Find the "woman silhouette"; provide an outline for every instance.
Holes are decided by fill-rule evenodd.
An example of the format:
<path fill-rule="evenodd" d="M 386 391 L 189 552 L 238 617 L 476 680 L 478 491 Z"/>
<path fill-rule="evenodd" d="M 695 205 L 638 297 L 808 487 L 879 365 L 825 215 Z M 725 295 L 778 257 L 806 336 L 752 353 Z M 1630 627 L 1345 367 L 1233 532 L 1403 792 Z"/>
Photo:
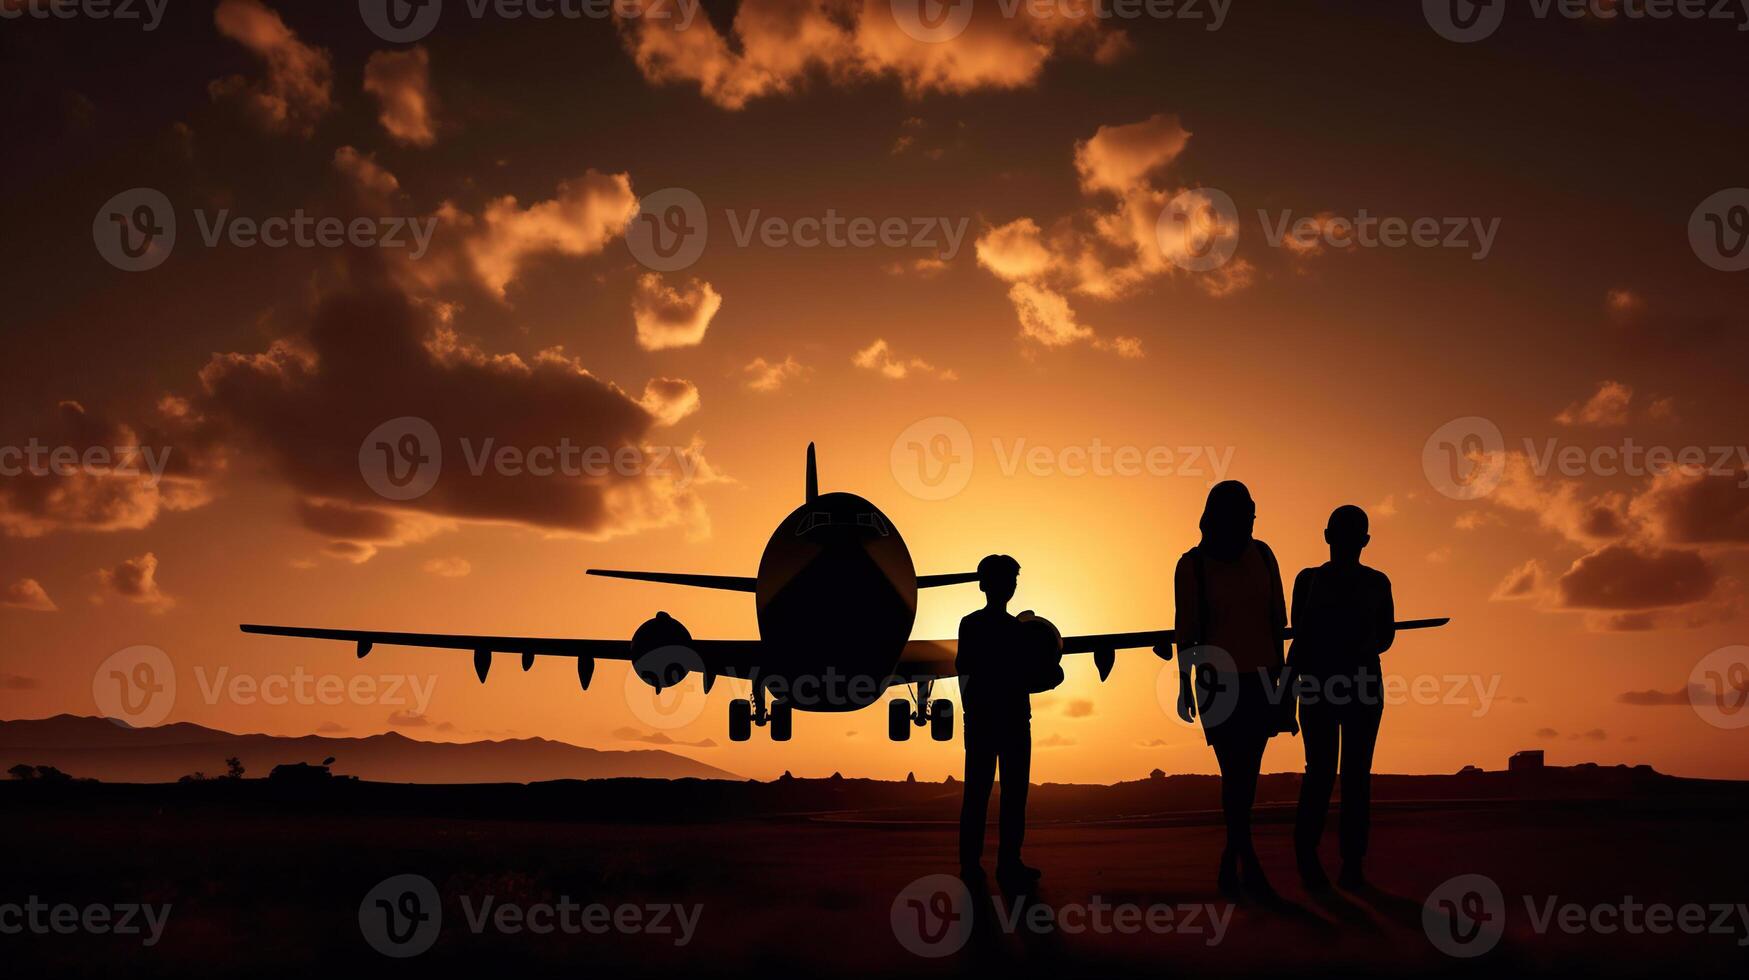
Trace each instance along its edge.
<path fill-rule="evenodd" d="M 1235 899 L 1243 892 L 1267 900 L 1275 895 L 1259 864 L 1251 839 L 1251 812 L 1266 744 L 1275 733 L 1294 730 L 1290 701 L 1279 694 L 1284 662 L 1281 636 L 1287 622 L 1282 581 L 1275 557 L 1266 544 L 1252 537 L 1256 508 L 1247 488 L 1238 481 L 1224 481 L 1211 488 L 1199 525 L 1202 541 L 1180 558 L 1175 571 L 1176 633 L 1181 668 L 1177 712 L 1187 724 L 1200 717 L 1208 744 L 1213 747 L 1221 773 L 1221 793 L 1227 836 L 1217 881 L 1222 894 Z"/>

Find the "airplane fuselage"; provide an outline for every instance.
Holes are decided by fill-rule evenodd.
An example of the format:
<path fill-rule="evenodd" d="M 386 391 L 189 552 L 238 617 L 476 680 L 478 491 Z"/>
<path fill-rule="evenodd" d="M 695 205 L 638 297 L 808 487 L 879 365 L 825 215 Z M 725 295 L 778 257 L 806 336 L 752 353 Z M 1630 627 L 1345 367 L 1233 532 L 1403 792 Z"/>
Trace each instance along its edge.
<path fill-rule="evenodd" d="M 909 639 L 916 615 L 918 585 L 916 572 L 906 544 L 890 520 L 869 501 L 852 493 L 834 492 L 817 495 L 787 516 L 773 533 L 761 557 L 757 575 L 756 606 L 761 641 L 770 657 L 760 672 L 773 696 L 789 700 L 798 711 L 851 711 L 874 703 L 885 689 Z"/>

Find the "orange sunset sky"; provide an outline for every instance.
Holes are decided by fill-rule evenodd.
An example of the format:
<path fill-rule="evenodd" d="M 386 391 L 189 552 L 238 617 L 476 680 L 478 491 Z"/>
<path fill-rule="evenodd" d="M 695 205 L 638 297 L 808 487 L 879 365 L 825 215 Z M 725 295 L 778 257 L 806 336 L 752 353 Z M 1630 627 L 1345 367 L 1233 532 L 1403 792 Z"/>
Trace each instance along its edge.
<path fill-rule="evenodd" d="M 1465 45 L 1440 36 L 1417 4 L 1243 3 L 1167 19 L 1091 17 L 1076 3 L 1016 10 L 977 0 L 963 34 L 920 40 L 888 0 L 758 0 L 706 5 L 680 30 L 649 0 L 607 18 L 476 15 L 457 0 L 417 39 L 383 38 L 352 3 L 200 0 L 164 7 L 160 25 L 15 17 L 0 24 L 7 161 L 0 447 L 141 446 L 170 453 L 163 479 L 97 468 L 0 474 L 0 718 L 96 713 L 92 677 L 115 651 L 146 643 L 169 654 L 179 684 L 171 719 L 237 731 L 464 740 L 534 735 L 602 748 L 668 747 L 736 773 L 938 778 L 960 770 L 959 743 L 887 742 L 884 711 L 797 716 L 792 743 L 726 741 L 727 705 L 746 685 L 725 679 L 692 721 L 672 727 L 610 661 L 583 694 L 567 660 L 520 672 L 506 656 L 482 687 L 465 653 L 386 648 L 359 662 L 347 645 L 241 636 L 238 622 L 617 639 L 665 609 L 702 637 L 755 636 L 753 597 L 585 577 L 588 566 L 752 575 L 772 527 L 802 499 L 804 447 L 818 443 L 822 488 L 860 492 L 895 521 L 921 574 L 961 571 L 999 550 L 1023 564 L 1015 608 L 1034 608 L 1069 633 L 1170 627 L 1170 573 L 1215 478 L 1245 480 L 1286 577 L 1325 558 L 1320 529 L 1333 506 L 1355 502 L 1373 515 L 1368 562 L 1392 576 L 1400 617 L 1451 615 L 1449 628 L 1400 636 L 1386 670 L 1432 693 L 1387 708 L 1378 771 L 1448 772 L 1540 746 L 1554 763 L 1645 763 L 1682 775 L 1749 778 L 1748 730 L 1705 708 L 1707 665 L 1741 685 L 1748 641 L 1744 275 L 1727 247 L 1749 183 L 1744 35 L 1720 22 L 1508 18 L 1495 36 Z M 1085 657 L 1034 708 L 1035 780 L 1103 781 L 1215 769 L 1201 735 L 1173 718 L 1159 660 L 1130 650 L 1103 685 Z M 688 465 L 607 478 L 468 472 L 467 444 L 678 448 Z M 384 421 L 425 418 L 444 440 L 444 469 L 431 493 L 402 503 L 377 494 L 360 472 L 359 443 Z M 275 247 L 202 237 L 214 220 L 289 218 L 423 222 L 428 247 Z M 262 704 L 210 686 L 223 676 L 415 677 L 430 701 Z M 109 201 L 135 187 L 161 192 L 176 214 L 175 246 L 144 271 L 118 269 L 99 246 Z M 640 197 L 673 187 L 697 196 L 709 228 L 691 265 L 653 269 L 635 240 Z M 1199 454 L 1192 472 L 1080 472 L 1092 447 Z M 1437 221 L 1431 247 L 1346 244 L 1339 230 L 1359 217 Z M 946 637 L 981 596 L 964 585 L 923 593 L 915 636 Z M 905 239 L 809 247 L 807 221 L 900 219 Z M 1701 469 L 1619 472 L 1593 449 L 1709 449 Z M 918 438 L 959 440 L 959 492 L 941 498 L 919 479 Z M 1454 461 L 1435 434 L 1461 418 L 1482 419 L 1501 440 Z M 1437 475 L 1453 467 L 1490 476 L 1471 500 Z M 1274 741 L 1265 770 L 1298 768 L 1299 742 Z M 1709 199 L 1720 218 L 1718 244 L 1692 234 Z M 1271 241 L 1284 218 L 1333 235 Z M 1195 242 L 1158 219 L 1190 203 Z M 1540 465 L 1550 446 L 1585 456 L 1575 468 Z M 736 234 L 773 218 L 789 237 Z"/>

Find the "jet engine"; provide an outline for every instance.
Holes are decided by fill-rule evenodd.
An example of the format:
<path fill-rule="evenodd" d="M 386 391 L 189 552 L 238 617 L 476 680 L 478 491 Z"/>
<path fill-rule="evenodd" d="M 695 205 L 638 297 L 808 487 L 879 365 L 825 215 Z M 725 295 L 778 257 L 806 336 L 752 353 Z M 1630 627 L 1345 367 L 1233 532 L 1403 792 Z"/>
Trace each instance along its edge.
<path fill-rule="evenodd" d="M 630 642 L 632 665 L 640 680 L 658 692 L 678 684 L 691 671 L 704 671 L 702 660 L 692 646 L 692 637 L 684 625 L 665 612 L 658 612 L 656 616 L 642 623 L 634 633 Z"/>

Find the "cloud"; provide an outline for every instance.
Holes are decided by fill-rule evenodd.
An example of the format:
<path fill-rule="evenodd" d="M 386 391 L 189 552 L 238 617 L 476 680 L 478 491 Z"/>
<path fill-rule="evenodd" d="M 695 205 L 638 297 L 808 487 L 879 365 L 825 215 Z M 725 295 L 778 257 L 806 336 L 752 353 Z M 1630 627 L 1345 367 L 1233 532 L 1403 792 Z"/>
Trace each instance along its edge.
<path fill-rule="evenodd" d="M 300 524 L 310 530 L 333 539 L 323 548 L 329 555 L 360 564 L 375 556 L 380 548 L 401 546 L 426 540 L 440 531 L 452 528 L 454 523 L 406 510 L 389 510 L 371 506 L 360 506 L 344 500 L 305 496 L 296 502 L 296 511 Z"/>
<path fill-rule="evenodd" d="M 838 86 L 894 78 L 908 96 L 1020 88 L 1035 82 L 1044 64 L 1060 52 L 1116 53 L 1099 47 L 1101 38 L 1111 34 L 1098 19 L 1022 4 L 1016 16 L 1006 17 L 993 5 L 977 4 L 965 31 L 949 41 L 921 41 L 902 30 L 889 0 L 741 0 L 725 37 L 705 16 L 679 30 L 684 8 L 674 0 L 632 0 L 614 10 L 624 45 L 645 78 L 655 84 L 695 84 L 706 99 L 725 109 L 738 110 L 758 99 L 795 93 L 812 77 Z"/>
<path fill-rule="evenodd" d="M 53 612 L 59 610 L 42 585 L 35 578 L 22 578 L 6 586 L 3 593 L 0 593 L 0 606 L 17 609 L 39 612 Z"/>
<path fill-rule="evenodd" d="M 1697 685 L 1689 685 L 1683 688 L 1667 692 L 1653 689 L 1623 692 L 1616 698 L 1617 702 L 1626 705 L 1647 707 L 1652 706 L 1688 706 L 1708 703 L 1711 694 L 1706 689 Z"/>
<path fill-rule="evenodd" d="M 1644 298 L 1634 291 L 1624 288 L 1609 289 L 1605 295 L 1605 309 L 1611 315 L 1620 318 L 1631 318 L 1644 310 L 1646 305 Z"/>
<path fill-rule="evenodd" d="M 928 256 L 907 261 L 893 261 L 882 267 L 888 275 L 898 276 L 913 275 L 925 279 L 933 278 L 948 270 L 950 266 L 946 260 L 936 257 Z"/>
<path fill-rule="evenodd" d="M 256 0 L 221 0 L 214 12 L 214 23 L 221 34 L 243 45 L 266 64 L 266 77 L 255 82 L 238 75 L 212 81 L 208 90 L 213 99 L 237 99 L 256 123 L 268 131 L 308 137 L 313 134 L 315 123 L 330 109 L 332 74 L 328 52 L 302 43 L 277 14 Z"/>
<path fill-rule="evenodd" d="M 629 727 L 622 727 L 614 730 L 614 736 L 618 739 L 656 745 L 676 745 L 703 748 L 714 748 L 718 744 L 709 737 L 696 741 L 678 740 L 664 732 L 647 732 Z"/>
<path fill-rule="evenodd" d="M 1562 608 L 1618 611 L 1647 609 L 1696 603 L 1711 596 L 1717 575 L 1697 552 L 1665 549 L 1644 550 L 1628 545 L 1614 544 L 1579 558 L 1555 583 L 1556 598 Z"/>
<path fill-rule="evenodd" d="M 743 371 L 748 377 L 746 384 L 752 390 L 760 392 L 773 392 L 778 390 L 790 381 L 804 376 L 811 370 L 795 360 L 793 356 L 786 356 L 782 362 L 771 362 L 763 357 L 758 357 L 744 366 Z"/>
<path fill-rule="evenodd" d="M 648 382 L 639 403 L 652 417 L 656 425 L 670 426 L 696 411 L 701 403 L 697 387 L 690 381 L 671 378 L 654 378 Z"/>
<path fill-rule="evenodd" d="M 195 452 L 192 444 L 172 446 L 172 432 L 179 432 L 185 422 L 167 416 L 159 424 L 140 426 L 115 421 L 70 400 L 60 402 L 53 415 L 32 425 L 27 433 L 12 433 L 1 444 L 19 448 L 25 455 L 11 462 L 19 472 L 0 481 L 0 532 L 9 537 L 32 538 L 60 531 L 112 532 L 144 529 L 162 513 L 195 509 L 211 500 L 209 477 L 224 461 Z M 33 446 L 42 452 L 31 456 Z"/>
<path fill-rule="evenodd" d="M 1078 322 L 1066 299 L 1052 290 L 1025 282 L 1018 282 L 1011 287 L 1008 295 L 1015 308 L 1021 327 L 1021 337 L 1049 348 L 1068 346 L 1080 341 L 1091 341 L 1096 348 L 1114 351 L 1124 358 L 1141 358 L 1143 354 L 1140 339 L 1132 337 L 1119 337 L 1108 340 L 1097 337 L 1094 331 Z"/>
<path fill-rule="evenodd" d="M 679 289 L 665 285 L 662 275 L 652 272 L 639 276 L 631 299 L 638 346 L 650 351 L 697 345 L 702 342 L 712 320 L 722 305 L 722 298 L 709 283 L 695 278 Z"/>
<path fill-rule="evenodd" d="M 1082 191 L 1088 194 L 1111 192 L 1121 196 L 1146 187 L 1147 179 L 1175 160 L 1187 145 L 1190 135 L 1175 116 L 1157 114 L 1144 121 L 1125 125 L 1100 126 L 1092 137 L 1076 144 L 1074 160 Z"/>
<path fill-rule="evenodd" d="M 174 606 L 175 600 L 161 591 L 156 579 L 159 562 L 154 553 L 148 552 L 135 558 L 125 559 L 113 567 L 99 570 L 97 574 L 99 583 L 108 591 L 131 602 L 145 607 L 153 613 L 160 613 Z"/>
<path fill-rule="evenodd" d="M 429 727 L 432 723 L 426 715 L 407 710 L 399 710 L 391 713 L 387 719 L 387 724 L 392 728 L 418 728 Z"/>
<path fill-rule="evenodd" d="M 435 242 L 460 241 L 457 252 L 436 249 L 411 270 L 425 286 L 439 285 L 461 275 L 469 276 L 495 296 L 503 300 L 508 284 L 518 277 L 525 262 L 538 255 L 553 254 L 577 257 L 599 254 L 612 239 L 622 234 L 638 207 L 628 174 L 605 175 L 590 169 L 583 176 L 560 182 L 553 198 L 522 208 L 515 197 L 507 194 L 488 202 L 479 217 L 466 213 L 448 201 L 438 209 Z"/>
<path fill-rule="evenodd" d="M 0 673 L 0 690 L 20 691 L 40 689 L 43 685 L 39 679 L 23 675 L 4 673 Z"/>
<path fill-rule="evenodd" d="M 919 358 L 904 359 L 895 355 L 885 339 L 877 339 L 854 355 L 852 361 L 855 366 L 874 371 L 892 380 L 902 380 L 913 375 L 932 377 L 945 381 L 957 380 L 957 374 L 952 370 L 938 368 Z"/>
<path fill-rule="evenodd" d="M 1603 427 L 1619 426 L 1627 424 L 1629 407 L 1633 392 L 1633 388 L 1615 381 L 1605 381 L 1600 383 L 1597 391 L 1584 404 L 1574 403 L 1556 415 L 1555 421 L 1563 425 L 1579 425 Z"/>
<path fill-rule="evenodd" d="M 1091 700 L 1083 699 L 1072 699 L 1065 704 L 1063 713 L 1066 717 L 1075 718 L 1087 717 L 1093 714 L 1094 704 Z"/>
<path fill-rule="evenodd" d="M 1531 559 L 1509 573 L 1496 587 L 1491 597 L 1496 600 L 1510 600 L 1534 597 L 1547 579 L 1547 574 L 1539 560 Z"/>
<path fill-rule="evenodd" d="M 461 557 L 441 557 L 428 560 L 421 566 L 423 571 L 440 577 L 451 578 L 465 577 L 471 573 L 471 563 Z"/>
<path fill-rule="evenodd" d="M 1535 516 L 1540 525 L 1575 543 L 1588 545 L 1618 539 L 1630 532 L 1629 510 L 1631 498 L 1619 492 L 1588 494 L 1577 481 L 1538 476 L 1529 455 L 1515 450 L 1505 453 L 1501 463 L 1501 481 L 1487 500 L 1495 505 Z"/>
<path fill-rule="evenodd" d="M 336 171 L 343 175 L 361 198 L 374 204 L 384 205 L 400 193 L 400 184 L 394 174 L 377 164 L 373 155 L 362 154 L 351 146 L 343 146 L 336 150 L 333 162 Z"/>
<path fill-rule="evenodd" d="M 531 355 L 486 351 L 463 339 L 433 305 L 413 300 L 367 255 L 355 255 L 350 281 L 318 300 L 307 330 L 277 339 L 262 352 L 216 354 L 200 373 L 201 390 L 192 398 L 208 432 L 283 481 L 296 496 L 302 523 L 337 540 L 330 553 L 360 561 L 380 546 L 407 543 L 462 522 L 524 526 L 556 534 L 598 539 L 659 527 L 681 527 L 696 537 L 710 528 L 696 489 L 723 479 L 705 460 L 701 443 L 653 450 L 645 441 L 651 430 L 696 408 L 696 392 L 687 381 L 657 378 L 639 398 L 597 377 L 558 347 Z M 367 481 L 359 448 L 366 436 L 387 422 L 404 418 L 423 420 L 436 443 L 420 450 L 433 458 L 435 482 L 424 495 L 404 501 L 381 498 Z M 501 465 L 507 454 L 521 465 Z"/>
<path fill-rule="evenodd" d="M 1545 727 L 1537 730 L 1534 735 L 1543 738 L 1551 738 L 1558 737 L 1559 733 L 1556 729 Z"/>
<path fill-rule="evenodd" d="M 379 104 L 379 121 L 387 133 L 397 142 L 426 148 L 435 142 L 436 134 L 432 116 L 433 99 L 430 91 L 429 54 L 422 45 L 407 50 L 375 52 L 369 57 L 364 70 L 363 90 L 376 97 Z"/>
<path fill-rule="evenodd" d="M 1074 746 L 1077 742 L 1060 734 L 1053 733 L 1040 739 L 1035 740 L 1035 747 L 1043 749 Z"/>
<path fill-rule="evenodd" d="M 1139 122 L 1098 127 L 1092 136 L 1075 144 L 1074 161 L 1080 191 L 1095 202 L 1046 226 L 1026 215 L 986 229 L 973 244 L 979 265 L 1010 285 L 1009 297 L 1020 322 L 1022 338 L 1045 347 L 1060 347 L 1083 341 L 1130 358 L 1142 356 L 1139 339 L 1122 337 L 1106 342 L 1079 320 L 1068 299 L 1071 295 L 1111 301 L 1131 296 L 1155 279 L 1189 274 L 1204 292 L 1219 299 L 1251 285 L 1257 271 L 1247 260 L 1232 258 L 1211 269 L 1195 272 L 1202 256 L 1237 242 L 1238 224 L 1214 192 L 1199 188 L 1172 188 L 1160 178 L 1187 146 L 1191 135 L 1174 116 L 1157 114 Z M 1186 216 L 1185 220 L 1161 220 L 1169 214 Z"/>
<path fill-rule="evenodd" d="M 1698 467 L 1672 467 L 1654 475 L 1647 490 L 1634 499 L 1629 509 L 1635 517 L 1645 522 L 1657 539 L 1670 544 L 1735 546 L 1749 545 L 1749 492 L 1743 487 L 1744 475 L 1741 471 L 1716 472 Z"/>
<path fill-rule="evenodd" d="M 1570 740 L 1584 739 L 1594 741 L 1603 741 L 1608 739 L 1607 734 L 1603 729 L 1595 728 L 1583 733 L 1576 733 L 1568 736 Z"/>

